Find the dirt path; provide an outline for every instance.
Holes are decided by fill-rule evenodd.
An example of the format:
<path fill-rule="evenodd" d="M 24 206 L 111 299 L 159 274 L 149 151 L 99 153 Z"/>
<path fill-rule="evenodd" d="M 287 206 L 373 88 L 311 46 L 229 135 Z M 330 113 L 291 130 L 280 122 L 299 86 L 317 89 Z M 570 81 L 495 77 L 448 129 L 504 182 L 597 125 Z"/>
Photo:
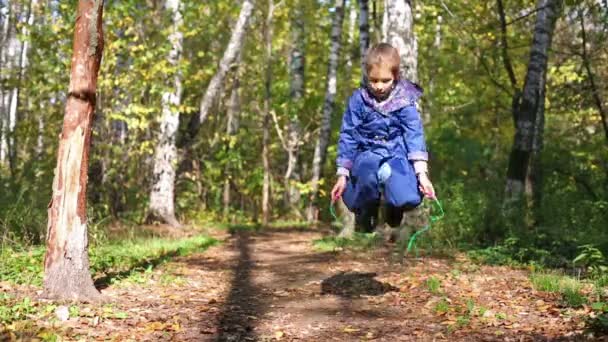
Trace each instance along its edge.
<path fill-rule="evenodd" d="M 115 301 L 111 310 L 124 313 L 120 319 L 109 317 L 82 317 L 65 322 L 73 338 L 121 340 L 228 341 L 426 341 L 443 340 L 498 341 L 581 340 L 581 322 L 586 309 L 577 310 L 559 307 L 557 298 L 533 290 L 525 272 L 502 267 L 480 267 L 459 259 L 450 260 L 432 259 L 409 260 L 403 265 L 392 265 L 386 262 L 387 251 L 382 248 L 370 253 L 339 253 L 317 252 L 312 249 L 312 240 L 321 236 L 318 232 L 291 230 L 276 230 L 267 232 L 249 233 L 242 232 L 231 236 L 224 236 L 225 242 L 202 253 L 179 258 L 159 268 L 139 284 L 133 283 L 109 287 L 102 292 Z"/>

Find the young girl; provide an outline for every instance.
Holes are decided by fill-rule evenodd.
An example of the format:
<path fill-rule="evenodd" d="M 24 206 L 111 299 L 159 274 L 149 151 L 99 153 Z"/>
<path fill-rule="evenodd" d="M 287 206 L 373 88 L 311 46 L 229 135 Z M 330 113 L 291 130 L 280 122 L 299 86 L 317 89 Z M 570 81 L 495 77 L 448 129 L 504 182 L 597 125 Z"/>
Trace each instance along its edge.
<path fill-rule="evenodd" d="M 331 192 L 333 202 L 341 197 L 348 208 L 355 213 L 356 225 L 365 232 L 374 230 L 381 194 L 385 197 L 386 221 L 392 228 L 400 225 L 404 211 L 416 207 L 421 203 L 423 194 L 434 198 L 434 189 L 427 172 L 427 163 L 428 157 L 421 119 L 414 103 L 422 94 L 422 90 L 417 85 L 399 77 L 400 58 L 396 49 L 387 43 L 381 43 L 370 48 L 365 59 L 366 80 L 364 87 L 357 89 L 350 98 L 344 115 L 338 143 L 337 171 L 338 179 Z"/>

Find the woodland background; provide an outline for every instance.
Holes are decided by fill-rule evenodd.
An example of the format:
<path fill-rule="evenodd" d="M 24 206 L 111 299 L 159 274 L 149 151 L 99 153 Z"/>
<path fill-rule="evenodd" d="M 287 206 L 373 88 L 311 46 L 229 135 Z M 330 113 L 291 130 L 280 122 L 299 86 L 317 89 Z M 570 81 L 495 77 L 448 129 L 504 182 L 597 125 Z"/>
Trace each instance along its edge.
<path fill-rule="evenodd" d="M 109 228 L 117 223 L 135 226 L 148 222 L 165 221 L 176 226 L 183 224 L 270 222 L 330 222 L 328 193 L 334 181 L 337 133 L 347 98 L 359 85 L 365 27 L 360 16 L 366 16 L 370 45 L 383 40 L 384 1 L 256 1 L 147 1 L 107 0 L 104 15 L 105 46 L 100 70 L 89 169 L 88 212 L 90 243 L 101 246 L 112 237 Z M 533 180 L 534 196 L 524 194 L 512 204 L 505 191 L 510 154 L 515 134 L 513 98 L 524 88 L 538 9 L 536 1 L 429 0 L 412 2 L 413 36 L 408 44 L 417 52 L 414 78 L 425 90 L 420 105 L 429 147 L 431 176 L 446 212 L 445 219 L 433 227 L 428 240 L 435 247 L 474 250 L 483 258 L 497 262 L 529 262 L 567 268 L 583 250 L 600 257 L 586 261 L 604 266 L 608 245 L 608 141 L 606 114 L 608 8 L 606 1 L 579 0 L 562 2 L 549 51 L 544 104 L 544 125 L 535 154 L 540 177 Z M 32 0 L 1 0 L 0 73 L 0 243 L 6 251 L 44 244 L 49 201 L 67 93 L 76 1 Z M 166 156 L 161 147 L 169 141 L 177 146 L 169 164 L 175 168 L 175 219 L 151 209 L 151 193 L 159 176 L 154 163 Z M 221 62 L 245 4 L 251 6 L 242 41 L 229 64 Z M 315 150 L 321 132 L 329 132 L 326 157 L 319 160 L 319 182 L 314 182 Z M 336 66 L 336 89 L 332 104 L 326 103 L 332 60 Z M 212 78 L 222 73 L 215 96 L 206 99 Z M 179 102 L 167 100 L 179 84 Z M 341 27 L 341 32 L 332 39 L 332 25 Z"/>

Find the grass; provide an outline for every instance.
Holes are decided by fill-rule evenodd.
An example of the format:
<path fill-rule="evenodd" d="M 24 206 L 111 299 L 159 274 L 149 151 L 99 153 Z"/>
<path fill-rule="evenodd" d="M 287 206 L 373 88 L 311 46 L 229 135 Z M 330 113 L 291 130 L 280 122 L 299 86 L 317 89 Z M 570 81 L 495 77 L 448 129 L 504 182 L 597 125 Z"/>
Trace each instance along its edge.
<path fill-rule="evenodd" d="M 433 276 L 430 276 L 426 281 L 426 285 L 429 291 L 433 294 L 439 294 L 440 292 L 441 281 L 437 278 Z"/>
<path fill-rule="evenodd" d="M 313 241 L 313 245 L 316 250 L 323 251 L 338 251 L 346 249 L 361 250 L 367 250 L 379 244 L 381 238 L 375 233 L 355 233 L 352 238 L 348 238 L 333 236 L 321 238 Z"/>
<path fill-rule="evenodd" d="M 586 303 L 587 299 L 581 292 L 582 285 L 579 280 L 567 276 L 549 273 L 534 273 L 529 276 L 533 286 L 537 290 L 541 291 L 561 294 L 564 304 L 571 307 L 579 307 Z"/>
<path fill-rule="evenodd" d="M 203 250 L 217 243 L 215 239 L 204 236 L 197 236 L 181 239 L 159 238 L 137 239 L 126 241 L 116 242 L 90 248 L 89 255 L 92 275 L 97 278 L 103 276 L 105 282 L 110 282 L 138 272 L 144 272 L 176 256 L 180 256 Z M 0 254 L 0 258 L 3 262 L 0 266 L 0 279 L 18 284 L 42 285 L 44 247 L 35 247 L 28 250 L 19 251 L 9 248 L 3 248 Z"/>
<path fill-rule="evenodd" d="M 89 252 L 91 271 L 98 285 L 113 283 L 122 280 L 133 283 L 144 283 L 150 278 L 153 268 L 176 256 L 181 256 L 202 251 L 218 242 L 214 239 L 203 235 L 179 239 L 161 238 L 143 238 L 106 244 L 92 247 Z M 35 247 L 28 250 L 18 251 L 4 247 L 0 252 L 0 280 L 18 284 L 42 285 L 43 265 L 44 247 Z M 53 317 L 54 305 L 45 305 L 36 301 L 32 301 L 29 297 L 17 298 L 9 294 L 0 293 L 0 325 L 16 322 L 25 322 L 33 316 L 45 316 Z M 177 283 L 184 280 L 176 276 L 162 274 L 161 278 L 161 285 Z M 71 317 L 81 316 L 78 306 L 69 306 L 69 313 Z M 123 313 L 114 313 L 108 317 L 119 318 L 125 318 Z"/>

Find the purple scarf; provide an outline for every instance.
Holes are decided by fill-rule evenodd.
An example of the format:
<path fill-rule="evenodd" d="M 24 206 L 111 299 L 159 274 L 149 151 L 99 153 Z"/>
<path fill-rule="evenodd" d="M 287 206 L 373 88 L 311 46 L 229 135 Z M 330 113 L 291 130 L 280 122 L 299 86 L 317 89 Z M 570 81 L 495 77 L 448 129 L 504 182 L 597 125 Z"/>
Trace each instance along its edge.
<path fill-rule="evenodd" d="M 384 101 L 380 102 L 373 96 L 371 90 L 366 86 L 361 89 L 362 98 L 366 104 L 382 114 L 386 116 L 393 112 L 409 105 L 414 105 L 418 98 L 422 95 L 423 91 L 418 85 L 407 80 L 398 80 L 388 98 Z"/>

